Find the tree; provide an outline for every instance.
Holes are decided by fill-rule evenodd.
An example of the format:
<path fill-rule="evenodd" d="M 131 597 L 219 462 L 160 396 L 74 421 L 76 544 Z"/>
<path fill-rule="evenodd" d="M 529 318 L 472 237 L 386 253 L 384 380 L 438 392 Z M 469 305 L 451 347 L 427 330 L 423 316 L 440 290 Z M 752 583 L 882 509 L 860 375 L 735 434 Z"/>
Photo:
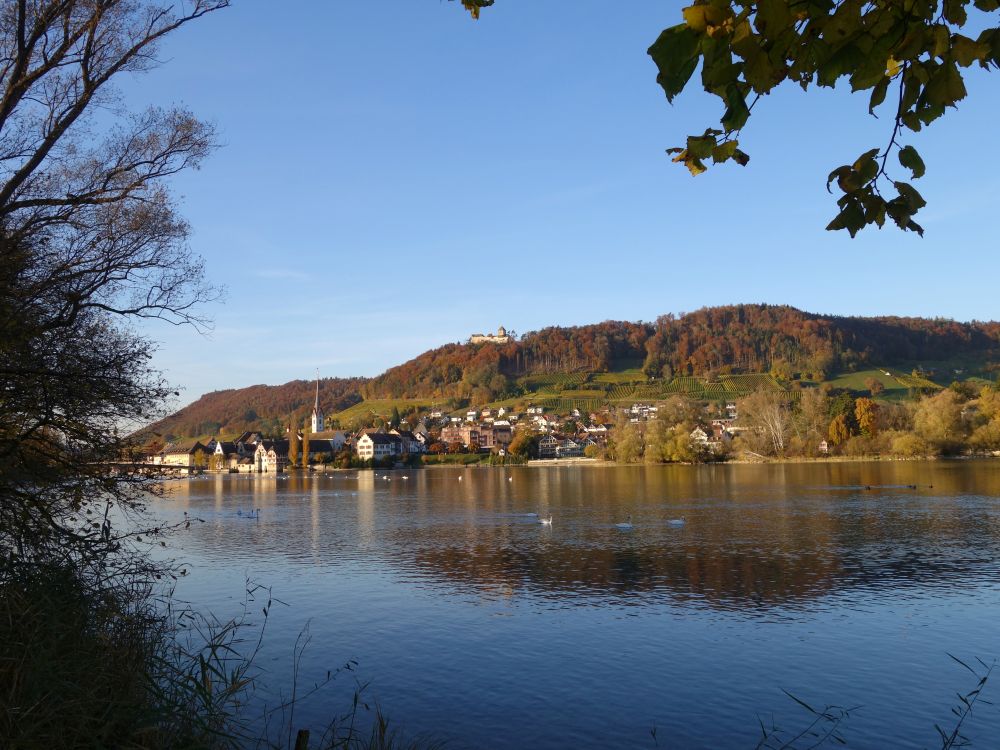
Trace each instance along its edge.
<path fill-rule="evenodd" d="M 764 436 L 765 445 L 764 450 L 775 455 L 783 455 L 785 447 L 785 442 L 790 423 L 790 412 L 788 398 L 784 392 L 773 389 L 760 389 L 738 402 L 738 411 L 741 422 L 748 426 L 756 433 Z"/>
<path fill-rule="evenodd" d="M 871 437 L 877 434 L 879 427 L 879 407 L 872 399 L 866 398 L 858 398 L 855 402 L 855 417 L 859 428 L 862 434 Z"/>
<path fill-rule="evenodd" d="M 537 458 L 538 452 L 538 443 L 539 437 L 527 429 L 520 429 L 515 434 L 511 442 L 508 447 L 508 450 L 511 454 L 527 458 Z"/>
<path fill-rule="evenodd" d="M 684 146 L 667 150 L 695 176 L 706 171 L 708 164 L 734 161 L 745 167 L 750 157 L 739 148 L 739 137 L 760 99 L 781 85 L 832 87 L 845 78 L 854 92 L 867 92 L 869 113 L 888 112 L 891 126 L 884 145 L 868 149 L 855 160 L 833 170 L 827 180 L 828 187 L 835 183 L 841 195 L 837 202 L 839 211 L 826 229 L 845 229 L 853 236 L 867 224 L 882 227 L 889 218 L 901 229 L 924 232 L 912 218 L 926 202 L 897 172 L 907 170 L 913 180 L 924 176 L 924 162 L 912 145 L 902 145 L 904 130 L 918 132 L 967 96 L 962 70 L 976 63 L 985 70 L 1000 66 L 1000 29 L 989 24 L 996 16 L 977 15 L 970 21 L 970 6 L 989 15 L 1000 9 L 999 0 L 952 0 L 916 2 L 909 0 L 859 0 L 799 2 L 792 0 L 697 0 L 682 11 L 683 21 L 664 30 L 648 51 L 658 70 L 657 80 L 670 102 L 687 87 L 696 70 L 701 69 L 701 86 L 723 102 L 722 125 L 688 137 Z M 484 0 L 462 0 L 477 19 L 480 8 L 493 4 Z M 980 31 L 974 38 L 963 33 L 967 27 Z M 894 170 L 890 156 L 900 163 Z"/>
<path fill-rule="evenodd" d="M 310 443 L 310 425 L 306 424 L 303 428 L 302 444 L 301 465 L 303 469 L 309 469 L 310 449 L 309 450 Z"/>
<path fill-rule="evenodd" d="M 288 432 L 289 438 L 288 460 L 290 466 L 294 466 L 298 463 L 299 457 L 299 439 L 298 430 L 291 425 L 289 425 L 287 432 Z"/>
<path fill-rule="evenodd" d="M 627 422 L 615 428 L 614 443 L 614 459 L 620 463 L 633 463 L 639 461 L 643 454 L 643 445 L 642 436 L 635 424 Z"/>
<path fill-rule="evenodd" d="M 831 420 L 828 430 L 828 438 L 830 442 L 836 446 L 842 445 L 849 440 L 852 435 L 852 430 L 847 418 L 844 414 L 839 414 Z"/>
<path fill-rule="evenodd" d="M 659 419 L 647 422 L 644 436 L 645 442 L 643 453 L 643 462 L 648 463 L 661 463 L 666 460 L 670 450 L 668 444 L 672 436 L 670 428 L 666 422 Z"/>
<path fill-rule="evenodd" d="M 389 424 L 390 429 L 395 429 L 399 427 L 401 421 L 401 417 L 398 409 L 394 404 L 392 411 L 390 419 Z"/>
<path fill-rule="evenodd" d="M 917 405 L 914 412 L 914 432 L 927 442 L 933 450 L 939 453 L 953 453 L 961 449 L 961 442 L 965 436 L 965 429 L 962 419 L 963 398 L 950 389 L 944 389 L 936 395 L 923 398 Z"/>
<path fill-rule="evenodd" d="M 878 378 L 870 377 L 864 380 L 866 387 L 873 398 L 876 397 L 884 391 L 885 386 Z"/>
<path fill-rule="evenodd" d="M 147 422 L 157 414 L 169 387 L 149 365 L 153 345 L 129 327 L 129 321 L 147 317 L 203 326 L 201 304 L 219 295 L 203 281 L 202 263 L 187 248 L 188 226 L 177 213 L 163 179 L 198 163 L 212 150 L 213 130 L 181 107 L 126 114 L 112 83 L 120 73 L 137 74 L 156 66 L 158 41 L 187 23 L 228 4 L 225 0 L 195 0 L 174 8 L 140 0 L 38 0 L 2 3 L 0 33 L 0 273 L 0 512 L 0 547 L 17 550 L 21 560 L 100 560 L 122 549 L 123 536 L 113 528 L 113 508 L 138 510 L 154 485 L 140 474 L 111 475 L 102 463 L 122 456 L 129 441 L 118 433 L 119 425 Z"/>
<path fill-rule="evenodd" d="M 803 390 L 799 398 L 798 407 L 793 417 L 792 424 L 798 438 L 803 444 L 818 444 L 826 435 L 829 422 L 829 399 L 820 388 L 809 388 Z"/>

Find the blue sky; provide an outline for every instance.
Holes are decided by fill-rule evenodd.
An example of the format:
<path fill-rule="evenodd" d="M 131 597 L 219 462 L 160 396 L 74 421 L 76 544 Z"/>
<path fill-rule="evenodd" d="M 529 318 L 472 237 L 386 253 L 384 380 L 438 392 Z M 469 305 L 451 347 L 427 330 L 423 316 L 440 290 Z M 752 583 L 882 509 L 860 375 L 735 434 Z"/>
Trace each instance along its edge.
<path fill-rule="evenodd" d="M 761 101 L 741 141 L 751 165 L 726 165 L 694 179 L 663 152 L 719 120 L 720 102 L 694 87 L 668 106 L 645 51 L 664 27 L 679 22 L 682 3 L 530 0 L 500 0 L 475 23 L 457 4 L 435 0 L 348 0 L 283 3 L 237 0 L 234 7 L 186 27 L 163 46 L 161 69 L 123 82 L 130 105 L 182 103 L 217 126 L 223 145 L 200 170 L 176 178 L 172 185 L 193 228 L 192 248 L 206 259 L 210 279 L 228 287 L 227 301 L 208 309 L 216 328 L 209 336 L 160 324 L 143 329 L 161 344 L 155 363 L 182 391 L 181 404 L 216 389 L 323 376 L 373 375 L 435 346 L 502 324 L 519 332 L 609 319 L 652 320 L 659 314 L 737 302 L 787 303 L 817 313 L 944 316 L 963 320 L 996 318 L 997 258 L 994 223 L 1000 180 L 990 131 L 1000 115 L 995 79 L 977 70 L 968 74 L 969 99 L 925 132 L 908 138 L 923 154 L 928 175 L 916 184 L 930 204 L 918 218 L 927 231 L 924 239 L 892 229 L 864 231 L 857 239 L 823 230 L 836 208 L 824 185 L 828 171 L 887 141 L 890 123 L 867 116 L 867 95 L 788 88 Z"/>

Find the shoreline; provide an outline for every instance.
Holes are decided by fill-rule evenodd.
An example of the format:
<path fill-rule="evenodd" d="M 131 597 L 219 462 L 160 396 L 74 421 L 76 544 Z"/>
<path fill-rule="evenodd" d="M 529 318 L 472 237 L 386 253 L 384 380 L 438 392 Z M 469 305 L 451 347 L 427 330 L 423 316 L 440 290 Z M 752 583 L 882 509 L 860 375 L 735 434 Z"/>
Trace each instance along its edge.
<path fill-rule="evenodd" d="M 594 458 L 578 457 L 559 459 L 534 459 L 521 464 L 503 465 L 473 464 L 432 464 L 402 469 L 372 469 L 330 468 L 306 472 L 259 473 L 255 472 L 236 473 L 216 471 L 205 471 L 198 473 L 173 475 L 176 479 L 215 476 L 266 477 L 316 475 L 326 473 L 355 473 L 367 471 L 387 471 L 459 469 L 498 469 L 509 470 L 517 468 L 590 467 L 619 467 L 718 466 L 749 466 L 799 464 L 882 463 L 982 461 L 996 460 L 998 456 L 979 455 L 975 456 L 931 456 L 909 457 L 865 456 L 860 457 L 840 456 L 818 457 L 762 457 L 758 459 L 734 459 L 716 462 L 694 463 L 679 462 L 648 464 L 642 462 L 624 463 Z"/>

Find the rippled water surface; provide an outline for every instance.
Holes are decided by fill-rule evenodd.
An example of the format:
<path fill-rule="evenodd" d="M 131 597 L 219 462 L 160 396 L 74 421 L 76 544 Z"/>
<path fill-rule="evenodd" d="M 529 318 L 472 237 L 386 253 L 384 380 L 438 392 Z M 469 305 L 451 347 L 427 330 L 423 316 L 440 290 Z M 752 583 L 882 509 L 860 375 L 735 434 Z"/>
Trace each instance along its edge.
<path fill-rule="evenodd" d="M 221 476 L 175 481 L 155 511 L 168 519 L 187 513 L 205 520 L 173 539 L 171 552 L 192 569 L 177 594 L 225 618 L 238 610 L 247 576 L 270 587 L 287 606 L 273 607 L 262 661 L 272 688 L 288 690 L 293 644 L 307 621 L 311 638 L 302 665 L 302 684 L 355 657 L 366 692 L 408 736 L 426 733 L 455 748 L 660 747 L 707 748 L 753 747 L 761 733 L 757 717 L 790 728 L 806 725 L 808 716 L 782 689 L 814 705 L 862 706 L 843 726 L 849 748 L 940 747 L 934 725 L 952 726 L 956 691 L 974 688 L 975 679 L 947 656 L 1000 658 L 1000 461 L 680 467 L 521 467 L 334 473 L 309 477 Z M 295 724 L 321 725 L 331 712 L 343 709 L 354 688 L 349 675 L 301 706 Z M 984 706 L 976 709 L 966 731 L 979 747 L 1000 746 L 1000 709 Z M 985 694 L 1000 702 L 1000 671 Z M 260 507 L 257 522 L 237 513 Z M 615 527 L 631 514 L 632 530 Z M 536 519 L 552 513 L 551 528 Z"/>

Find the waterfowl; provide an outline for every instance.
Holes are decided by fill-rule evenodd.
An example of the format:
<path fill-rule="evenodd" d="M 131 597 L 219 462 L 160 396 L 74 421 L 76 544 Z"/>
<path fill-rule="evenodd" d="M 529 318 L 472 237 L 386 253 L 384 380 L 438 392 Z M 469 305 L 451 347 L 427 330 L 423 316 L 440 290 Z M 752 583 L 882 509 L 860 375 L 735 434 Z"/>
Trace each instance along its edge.
<path fill-rule="evenodd" d="M 669 519 L 667 522 L 668 525 L 672 527 L 683 527 L 686 522 L 683 516 L 682 518 Z"/>
<path fill-rule="evenodd" d="M 539 521 L 542 525 L 551 526 L 553 521 L 551 513 L 549 516 L 544 518 L 540 518 Z"/>
<path fill-rule="evenodd" d="M 616 528 L 623 530 L 629 530 L 633 529 L 632 519 L 632 515 L 629 513 L 625 522 L 615 523 Z"/>

